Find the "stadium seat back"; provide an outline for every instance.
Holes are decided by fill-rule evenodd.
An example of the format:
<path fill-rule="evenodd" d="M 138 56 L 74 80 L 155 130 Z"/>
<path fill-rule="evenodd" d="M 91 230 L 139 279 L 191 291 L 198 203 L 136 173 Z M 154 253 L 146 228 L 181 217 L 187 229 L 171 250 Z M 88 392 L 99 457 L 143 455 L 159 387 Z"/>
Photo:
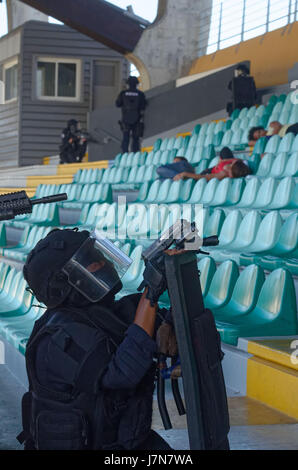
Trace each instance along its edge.
<path fill-rule="evenodd" d="M 204 303 L 207 308 L 214 309 L 222 307 L 230 300 L 234 287 L 239 275 L 237 264 L 232 260 L 227 260 L 221 264 L 217 269 L 214 275 L 210 285 L 209 290 L 205 298 Z"/>
<path fill-rule="evenodd" d="M 216 264 L 213 258 L 209 256 L 206 256 L 200 260 L 198 264 L 198 268 L 200 275 L 200 282 L 202 291 L 202 295 L 205 296 L 209 290 L 210 284 L 214 275 L 216 271 Z"/>

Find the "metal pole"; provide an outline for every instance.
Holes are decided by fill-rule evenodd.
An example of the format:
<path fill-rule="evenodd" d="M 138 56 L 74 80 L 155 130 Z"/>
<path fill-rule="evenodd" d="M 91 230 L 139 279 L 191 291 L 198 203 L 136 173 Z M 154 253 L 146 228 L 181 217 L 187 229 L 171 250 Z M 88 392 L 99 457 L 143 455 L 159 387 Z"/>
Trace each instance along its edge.
<path fill-rule="evenodd" d="M 292 0 L 289 0 L 288 16 L 288 25 L 291 21 L 291 12 Z"/>
<path fill-rule="evenodd" d="M 269 30 L 269 26 L 270 14 L 270 0 L 268 0 L 267 3 L 267 10 L 266 25 L 266 34 Z"/>
<path fill-rule="evenodd" d="M 241 38 L 241 43 L 244 39 L 244 35 L 245 23 L 246 5 L 246 0 L 244 0 L 243 5 L 243 10 L 242 21 Z"/>
<path fill-rule="evenodd" d="M 221 29 L 222 19 L 222 15 L 223 3 L 221 3 L 220 6 L 220 13 L 219 24 L 218 39 L 217 48 L 219 51 L 220 47 L 220 43 Z"/>

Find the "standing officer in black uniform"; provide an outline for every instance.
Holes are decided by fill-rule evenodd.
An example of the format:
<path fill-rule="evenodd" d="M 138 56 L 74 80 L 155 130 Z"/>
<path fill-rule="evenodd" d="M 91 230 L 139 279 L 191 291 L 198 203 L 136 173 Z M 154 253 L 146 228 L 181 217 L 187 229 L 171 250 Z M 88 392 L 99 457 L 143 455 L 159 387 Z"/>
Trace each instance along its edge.
<path fill-rule="evenodd" d="M 35 325 L 26 349 L 26 364 L 29 382 L 29 391 L 23 396 L 23 431 L 18 437 L 19 442 L 25 442 L 25 449 L 51 450 L 100 449 L 129 449 L 154 450 L 171 449 L 158 434 L 151 430 L 153 392 L 156 364 L 154 360 L 156 350 L 155 331 L 163 319 L 157 305 L 158 298 L 166 288 L 162 265 L 154 267 L 157 277 L 148 274 L 146 266 L 144 273 L 144 294 L 129 295 L 115 302 L 115 296 L 122 288 L 121 279 L 132 261 L 111 242 L 96 231 L 91 234 L 85 231 L 55 229 L 42 239 L 28 255 L 24 268 L 24 276 L 38 301 L 43 302 L 48 308 Z"/>
<path fill-rule="evenodd" d="M 122 108 L 122 121 L 119 121 L 123 134 L 123 138 L 121 147 L 123 153 L 128 152 L 129 147 L 130 135 L 132 135 L 132 152 L 138 152 L 140 149 L 140 139 L 143 135 L 144 128 L 143 117 L 143 113 L 147 104 L 146 98 L 144 93 L 137 89 L 139 82 L 138 78 L 134 76 L 131 76 L 127 79 L 128 89 L 122 91 L 119 95 L 116 101 L 116 106 Z"/>
<path fill-rule="evenodd" d="M 60 146 L 60 163 L 72 163 L 81 162 L 86 152 L 87 142 L 86 138 L 81 138 L 79 134 L 79 125 L 78 121 L 72 119 L 67 122 L 67 126 L 62 132 L 61 136 L 62 142 Z"/>
<path fill-rule="evenodd" d="M 242 109 L 246 107 L 251 107 L 257 103 L 257 98 L 256 87 L 254 79 L 249 73 L 249 69 L 247 68 L 245 64 L 239 64 L 234 72 L 234 77 L 229 83 L 227 88 L 231 91 L 232 97 L 232 101 L 228 103 L 226 109 L 230 117 L 234 109 Z"/>

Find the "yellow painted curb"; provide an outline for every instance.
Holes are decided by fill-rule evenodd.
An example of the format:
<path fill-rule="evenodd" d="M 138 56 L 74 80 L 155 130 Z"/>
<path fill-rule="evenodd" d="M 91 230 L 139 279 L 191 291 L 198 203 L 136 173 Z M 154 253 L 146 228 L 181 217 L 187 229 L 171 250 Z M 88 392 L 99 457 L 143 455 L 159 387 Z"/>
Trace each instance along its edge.
<path fill-rule="evenodd" d="M 26 187 L 36 187 L 40 184 L 68 184 L 73 182 L 73 177 L 72 173 L 67 175 L 40 175 L 28 176 L 26 182 Z"/>
<path fill-rule="evenodd" d="M 142 153 L 146 152 L 150 153 L 149 152 L 153 151 L 153 146 L 148 146 L 150 147 L 143 147 L 141 150 Z"/>
<path fill-rule="evenodd" d="M 36 188 L 34 187 L 19 188 L 21 187 L 16 188 L 12 188 L 8 187 L 10 188 L 0 188 L 0 193 L 1 195 L 6 194 L 23 191 L 25 191 L 27 195 L 29 198 L 34 196 Z"/>
<path fill-rule="evenodd" d="M 182 133 L 178 133 L 176 134 L 176 138 L 180 137 L 184 137 L 183 138 L 187 136 L 191 136 L 191 132 L 186 132 Z"/>
<path fill-rule="evenodd" d="M 248 353 L 252 354 L 263 359 L 273 362 L 298 371 L 298 354 L 294 358 L 294 354 L 295 349 L 298 350 L 298 337 L 294 338 L 274 339 L 252 341 L 248 341 L 247 348 Z"/>
<path fill-rule="evenodd" d="M 298 420 L 298 371 L 257 357 L 250 357 L 247 363 L 247 396 L 257 400 L 290 416 Z"/>
<path fill-rule="evenodd" d="M 67 174 L 71 174 L 74 175 L 77 171 L 87 169 L 104 169 L 108 168 L 108 160 L 105 160 L 101 161 L 90 162 L 82 163 L 84 162 L 71 164 L 59 165 L 57 167 L 57 175 Z"/>

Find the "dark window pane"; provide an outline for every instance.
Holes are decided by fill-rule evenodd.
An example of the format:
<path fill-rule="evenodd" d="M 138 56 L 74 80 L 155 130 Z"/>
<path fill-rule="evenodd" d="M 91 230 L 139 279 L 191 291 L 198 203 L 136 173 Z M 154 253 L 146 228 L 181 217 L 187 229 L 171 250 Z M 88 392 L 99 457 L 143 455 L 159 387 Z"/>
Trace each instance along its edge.
<path fill-rule="evenodd" d="M 17 71 L 18 73 L 18 67 L 16 63 L 15 65 L 5 70 L 5 100 L 7 101 L 17 97 L 17 84 L 18 76 Z"/>
<path fill-rule="evenodd" d="M 58 97 L 76 97 L 76 64 L 70 63 L 58 63 Z"/>
<path fill-rule="evenodd" d="M 55 70 L 56 64 L 49 62 L 38 62 L 37 67 L 37 96 L 47 96 L 51 97 L 55 96 Z"/>

